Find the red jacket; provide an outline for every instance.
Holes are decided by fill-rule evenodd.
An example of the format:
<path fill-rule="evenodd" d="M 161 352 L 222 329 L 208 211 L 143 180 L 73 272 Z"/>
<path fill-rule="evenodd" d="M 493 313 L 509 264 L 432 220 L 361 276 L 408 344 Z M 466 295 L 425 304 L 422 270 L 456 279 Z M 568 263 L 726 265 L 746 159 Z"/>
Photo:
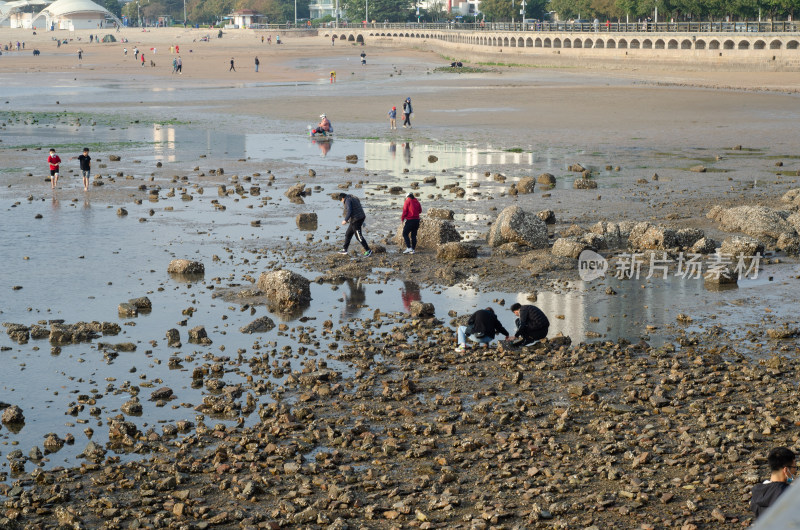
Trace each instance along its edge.
<path fill-rule="evenodd" d="M 416 198 L 411 197 L 407 197 L 404 203 L 403 208 L 401 220 L 403 221 L 408 220 L 419 219 L 422 208 L 419 202 Z"/>

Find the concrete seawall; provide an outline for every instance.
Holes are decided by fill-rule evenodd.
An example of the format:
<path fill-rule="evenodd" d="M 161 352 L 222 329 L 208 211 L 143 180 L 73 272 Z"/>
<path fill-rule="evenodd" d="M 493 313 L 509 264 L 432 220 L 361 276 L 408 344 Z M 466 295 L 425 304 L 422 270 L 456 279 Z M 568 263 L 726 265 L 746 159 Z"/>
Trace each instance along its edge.
<path fill-rule="evenodd" d="M 461 61 L 551 66 L 608 67 L 645 63 L 650 66 L 656 64 L 693 70 L 800 71 L 800 33 L 668 33 L 636 32 L 614 33 L 516 32 L 454 30 L 436 30 L 432 31 L 379 29 L 375 28 L 337 30 L 333 28 L 319 33 L 328 38 L 335 34 L 341 40 L 388 46 L 405 45 L 434 51 Z"/>

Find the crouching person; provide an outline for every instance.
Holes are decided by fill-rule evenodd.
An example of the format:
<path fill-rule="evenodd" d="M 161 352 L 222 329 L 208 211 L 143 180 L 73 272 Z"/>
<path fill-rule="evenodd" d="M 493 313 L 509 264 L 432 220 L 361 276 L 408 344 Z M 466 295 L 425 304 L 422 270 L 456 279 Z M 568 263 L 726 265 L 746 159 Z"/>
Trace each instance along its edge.
<path fill-rule="evenodd" d="M 522 305 L 518 303 L 514 303 L 510 308 L 517 318 L 515 321 L 516 329 L 513 344 L 517 346 L 527 345 L 547 337 L 550 323 L 548 319 L 544 313 L 537 307 L 533 305 Z"/>
<path fill-rule="evenodd" d="M 495 314 L 493 309 L 489 307 L 485 309 L 479 310 L 472 314 L 469 319 L 466 326 L 459 326 L 457 332 L 457 338 L 458 344 L 455 352 L 464 352 L 467 347 L 467 338 L 471 337 L 481 343 L 482 347 L 488 347 L 488 345 L 495 337 L 496 333 L 501 333 L 508 339 L 509 333 L 502 325 Z"/>

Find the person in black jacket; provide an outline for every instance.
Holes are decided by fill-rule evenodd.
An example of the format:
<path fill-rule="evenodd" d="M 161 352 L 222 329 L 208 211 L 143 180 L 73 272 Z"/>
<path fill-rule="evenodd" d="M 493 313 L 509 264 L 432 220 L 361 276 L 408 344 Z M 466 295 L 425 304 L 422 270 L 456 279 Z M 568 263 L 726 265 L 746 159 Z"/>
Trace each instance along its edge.
<path fill-rule="evenodd" d="M 370 257 L 372 252 L 362 233 L 362 227 L 366 217 L 364 211 L 358 198 L 344 193 L 339 193 L 339 200 L 343 203 L 344 211 L 342 225 L 349 224 L 345 237 L 343 248 L 338 252 L 344 255 L 348 254 L 348 248 L 352 238 L 354 235 L 364 248 L 363 257 Z"/>
<path fill-rule="evenodd" d="M 537 307 L 533 305 L 522 305 L 518 303 L 514 303 L 510 308 L 517 318 L 515 319 L 516 330 L 514 335 L 515 339 L 513 343 L 515 346 L 526 345 L 539 340 L 543 339 L 547 336 L 550 323 L 545 314 Z"/>
<path fill-rule="evenodd" d="M 459 326 L 457 332 L 458 345 L 455 352 L 464 352 L 467 347 L 467 337 L 472 337 L 481 343 L 483 347 L 488 347 L 488 345 L 494 338 L 497 333 L 501 333 L 508 339 L 509 334 L 499 321 L 492 308 L 490 307 L 485 309 L 476 311 L 469 319 L 466 326 Z"/>
<path fill-rule="evenodd" d="M 756 517 L 760 516 L 785 490 L 794 479 L 797 472 L 796 454 L 786 447 L 777 447 L 770 452 L 767 459 L 771 472 L 770 479 L 760 484 L 755 485 L 752 490 L 751 508 Z"/>

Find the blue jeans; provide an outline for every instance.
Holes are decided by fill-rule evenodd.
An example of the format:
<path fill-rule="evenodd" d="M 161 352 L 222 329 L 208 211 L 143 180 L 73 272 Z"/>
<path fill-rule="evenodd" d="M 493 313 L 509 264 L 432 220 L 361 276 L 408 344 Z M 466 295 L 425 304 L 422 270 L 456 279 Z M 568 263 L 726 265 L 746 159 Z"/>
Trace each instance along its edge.
<path fill-rule="evenodd" d="M 457 330 L 457 337 L 459 345 L 466 345 L 467 340 L 467 336 L 466 332 L 467 330 L 467 326 L 459 326 Z M 489 344 L 494 338 L 486 336 L 485 337 L 479 338 L 469 335 L 474 338 L 481 343 L 485 344 Z"/>

